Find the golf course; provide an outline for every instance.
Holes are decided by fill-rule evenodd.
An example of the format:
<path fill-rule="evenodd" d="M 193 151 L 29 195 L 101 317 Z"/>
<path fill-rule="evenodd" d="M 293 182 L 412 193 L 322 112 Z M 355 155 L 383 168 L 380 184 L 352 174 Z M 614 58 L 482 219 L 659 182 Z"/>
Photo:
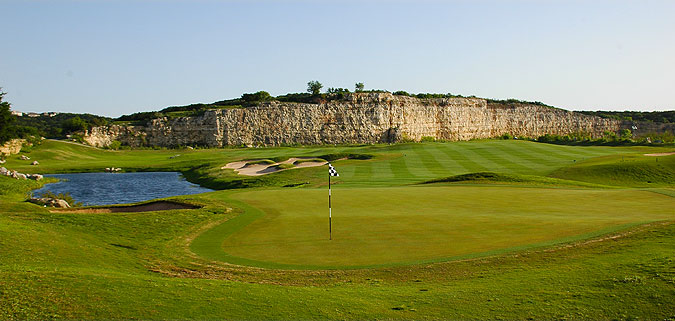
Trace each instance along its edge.
<path fill-rule="evenodd" d="M 4 167 L 24 173 L 46 174 L 96 172 L 112 167 L 128 172 L 180 172 L 189 181 L 215 190 L 207 193 L 172 197 L 163 200 L 187 205 L 180 209 L 110 212 L 45 208 L 25 201 L 35 189 L 55 180 L 18 180 L 0 175 L 0 319 L 460 319 L 674 319 L 675 310 L 675 148 L 647 146 L 577 146 L 548 144 L 531 141 L 493 139 L 453 142 L 245 148 L 101 149 L 65 141 L 47 140 L 6 158 Z M 303 162 L 330 162 L 340 175 L 331 179 L 332 236 L 329 240 L 328 166 L 297 166 Z M 243 166 L 277 166 L 263 175 L 248 176 L 226 167 L 235 161 Z"/>

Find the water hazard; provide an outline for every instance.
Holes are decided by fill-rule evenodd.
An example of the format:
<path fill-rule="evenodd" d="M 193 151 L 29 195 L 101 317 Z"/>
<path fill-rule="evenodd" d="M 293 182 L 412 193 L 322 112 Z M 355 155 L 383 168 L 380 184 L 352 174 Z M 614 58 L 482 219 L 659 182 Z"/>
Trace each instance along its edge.
<path fill-rule="evenodd" d="M 135 173 L 86 173 L 64 174 L 49 174 L 44 176 L 58 178 L 64 180 L 57 183 L 47 184 L 42 188 L 34 191 L 34 195 L 40 195 L 46 191 L 50 191 L 57 194 L 62 193 L 69 193 L 75 201 L 80 202 L 84 205 L 106 205 L 131 203 L 172 196 L 204 193 L 212 190 L 186 181 L 179 172 L 139 172 Z"/>

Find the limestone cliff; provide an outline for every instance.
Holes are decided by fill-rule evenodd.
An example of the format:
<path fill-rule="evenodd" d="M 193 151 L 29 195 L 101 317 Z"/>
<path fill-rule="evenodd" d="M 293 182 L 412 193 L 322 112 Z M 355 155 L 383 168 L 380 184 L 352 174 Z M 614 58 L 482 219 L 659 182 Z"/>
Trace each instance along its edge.
<path fill-rule="evenodd" d="M 477 98 L 456 98 L 420 99 L 383 93 L 359 93 L 347 95 L 346 99 L 318 104 L 269 102 L 252 107 L 244 108 L 206 110 L 202 116 L 153 119 L 144 126 L 128 126 L 116 125 L 94 128 L 85 134 L 84 140 L 95 146 L 107 146 L 114 140 L 133 146 L 163 146 L 196 145 L 212 147 L 250 145 L 307 145 L 397 142 L 404 139 L 417 140 L 427 136 L 442 140 L 464 140 L 496 137 L 505 133 L 517 136 L 537 137 L 548 133 L 562 135 L 577 132 L 584 132 L 596 137 L 607 131 L 616 131 L 627 126 L 620 121 L 606 119 L 538 105 L 522 104 L 509 105 L 489 104 L 486 100 Z"/>

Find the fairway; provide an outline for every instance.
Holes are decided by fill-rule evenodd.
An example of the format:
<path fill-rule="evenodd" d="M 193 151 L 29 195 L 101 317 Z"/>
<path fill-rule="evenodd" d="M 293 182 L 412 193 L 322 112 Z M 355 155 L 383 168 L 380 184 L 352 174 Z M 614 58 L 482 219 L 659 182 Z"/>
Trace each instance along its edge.
<path fill-rule="evenodd" d="M 233 193 L 231 198 L 254 206 L 243 215 L 255 216 L 248 225 L 234 222 L 227 238 L 222 239 L 224 234 L 207 234 L 195 240 L 197 254 L 218 257 L 216 251 L 223 251 L 232 256 L 224 259 L 231 262 L 267 267 L 298 268 L 330 268 L 376 266 L 451 260 L 584 238 L 618 229 L 627 225 L 674 218 L 672 197 L 647 191 L 538 188 L 503 186 L 414 186 L 391 188 L 357 188 L 335 189 L 333 193 L 333 241 L 328 240 L 327 190 L 322 189 L 267 190 Z M 201 247 L 207 240 L 211 247 Z"/>

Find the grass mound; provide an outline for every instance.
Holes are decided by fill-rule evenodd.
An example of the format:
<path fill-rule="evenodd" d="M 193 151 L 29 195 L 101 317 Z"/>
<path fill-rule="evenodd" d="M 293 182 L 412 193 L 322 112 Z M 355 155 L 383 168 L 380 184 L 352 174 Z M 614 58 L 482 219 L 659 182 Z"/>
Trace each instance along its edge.
<path fill-rule="evenodd" d="M 245 166 L 256 165 L 271 165 L 276 163 L 275 161 L 268 159 L 264 159 L 262 160 L 258 160 L 248 161 L 245 165 Z"/>
<path fill-rule="evenodd" d="M 581 163 L 559 169 L 552 173 L 551 177 L 594 183 L 619 186 L 645 187 L 660 186 L 675 186 L 675 155 L 662 157 L 632 156 L 628 156 L 612 155 L 589 160 Z"/>
<path fill-rule="evenodd" d="M 310 159 L 299 159 L 294 162 L 295 166 L 296 165 L 309 162 L 322 162 L 320 163 L 326 162 L 326 160 L 319 158 L 312 158 Z"/>
<path fill-rule="evenodd" d="M 323 159 L 327 161 L 334 161 L 340 159 L 347 159 L 366 160 L 371 159 L 375 156 L 368 154 L 348 153 L 342 152 L 344 153 L 334 153 L 322 155 L 317 158 Z"/>
<path fill-rule="evenodd" d="M 293 164 L 289 164 L 285 163 L 283 164 L 279 164 L 274 166 L 275 169 L 280 170 L 295 168 L 296 166 Z"/>
<path fill-rule="evenodd" d="M 420 183 L 423 184 L 448 183 L 459 183 L 463 182 L 470 183 L 523 183 L 539 185 L 575 186 L 592 187 L 603 187 L 603 185 L 554 178 L 538 176 L 528 175 L 505 174 L 493 172 L 478 172 L 474 173 L 470 173 L 430 180 Z"/>

